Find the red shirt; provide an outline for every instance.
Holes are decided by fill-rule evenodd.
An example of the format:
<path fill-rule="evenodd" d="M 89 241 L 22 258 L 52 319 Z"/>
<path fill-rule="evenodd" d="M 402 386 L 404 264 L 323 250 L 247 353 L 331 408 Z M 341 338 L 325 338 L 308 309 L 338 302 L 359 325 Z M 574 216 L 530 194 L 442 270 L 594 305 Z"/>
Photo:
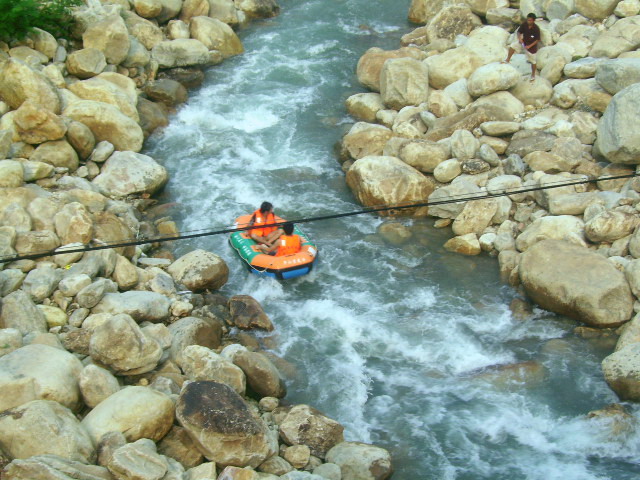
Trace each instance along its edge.
<path fill-rule="evenodd" d="M 540 39 L 540 29 L 535 23 L 530 27 L 526 20 L 518 29 L 518 34 L 522 34 L 525 46 L 532 44 L 535 40 L 539 40 L 537 44 L 527 50 L 531 53 L 536 53 L 537 51 Z"/>

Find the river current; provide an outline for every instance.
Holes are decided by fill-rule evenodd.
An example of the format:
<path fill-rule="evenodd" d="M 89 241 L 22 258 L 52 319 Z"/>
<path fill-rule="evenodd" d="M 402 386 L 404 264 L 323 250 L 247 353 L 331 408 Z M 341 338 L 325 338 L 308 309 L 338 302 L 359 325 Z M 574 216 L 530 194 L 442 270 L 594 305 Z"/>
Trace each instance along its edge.
<path fill-rule="evenodd" d="M 587 420 L 586 413 L 618 401 L 604 381 L 599 364 L 612 346 L 574 335 L 575 322 L 537 309 L 526 321 L 513 317 L 508 306 L 518 293 L 499 282 L 497 260 L 488 256 L 464 257 L 446 252 L 442 246 L 452 232 L 433 228 L 433 220 L 400 219 L 413 235 L 404 245 L 387 244 L 377 232 L 384 219 L 370 214 L 302 225 L 320 248 L 319 263 L 309 276 L 283 282 L 250 275 L 222 236 L 201 238 L 174 245 L 176 255 L 201 247 L 223 256 L 232 271 L 222 294 L 249 294 L 259 300 L 277 328 L 264 338 L 271 350 L 294 366 L 285 372 L 290 403 L 308 403 L 345 425 L 345 439 L 378 444 L 392 453 L 396 479 L 581 479 L 636 479 L 640 473 L 640 437 L 632 429 L 613 432 L 609 420 Z M 172 117 L 170 126 L 149 138 L 145 151 L 169 169 L 171 179 L 160 200 L 179 205 L 173 212 L 182 233 L 229 226 L 238 215 L 252 211 L 264 200 L 272 201 L 278 214 L 291 219 L 359 210 L 335 155 L 335 145 L 354 121 L 345 111 L 344 99 L 365 90 L 354 75 L 357 61 L 370 46 L 396 50 L 401 36 L 414 28 L 406 21 L 410 0 L 280 0 L 281 14 L 276 18 L 257 21 L 238 32 L 247 52 L 207 71 L 205 82 Z M 495 370 L 494 366 L 522 363 L 524 379 Z M 627 404 L 628 410 L 637 417 L 639 408 Z"/>

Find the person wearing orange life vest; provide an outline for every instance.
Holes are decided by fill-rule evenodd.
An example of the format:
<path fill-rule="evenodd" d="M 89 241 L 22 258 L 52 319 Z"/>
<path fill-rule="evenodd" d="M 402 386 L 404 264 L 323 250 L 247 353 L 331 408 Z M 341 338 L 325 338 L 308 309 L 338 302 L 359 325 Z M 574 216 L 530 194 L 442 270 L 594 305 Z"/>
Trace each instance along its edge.
<path fill-rule="evenodd" d="M 279 238 L 272 246 L 260 245 L 259 248 L 265 253 L 277 256 L 282 256 L 294 254 L 300 252 L 302 242 L 300 236 L 294 233 L 294 225 L 292 222 L 288 222 L 283 225 L 283 233 Z"/>
<path fill-rule="evenodd" d="M 264 201 L 261 205 L 259 209 L 252 214 L 249 224 L 256 227 L 249 230 L 250 237 L 259 244 L 263 244 L 269 246 L 282 235 L 283 230 L 277 227 L 263 227 L 266 225 L 277 223 L 273 211 L 273 205 L 269 202 Z"/>

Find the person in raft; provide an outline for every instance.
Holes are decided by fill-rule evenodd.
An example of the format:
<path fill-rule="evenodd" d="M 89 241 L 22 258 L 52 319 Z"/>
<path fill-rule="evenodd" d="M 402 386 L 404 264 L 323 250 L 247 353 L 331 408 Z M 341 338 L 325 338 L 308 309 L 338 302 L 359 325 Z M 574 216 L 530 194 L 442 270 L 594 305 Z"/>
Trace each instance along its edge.
<path fill-rule="evenodd" d="M 265 253 L 277 256 L 283 256 L 298 253 L 301 249 L 301 239 L 299 235 L 293 233 L 294 231 L 294 224 L 291 222 L 286 222 L 283 226 L 283 233 L 279 238 L 272 246 L 259 245 L 259 248 Z"/>
<path fill-rule="evenodd" d="M 283 231 L 282 229 L 274 226 L 270 227 L 263 227 L 266 225 L 277 223 L 273 211 L 273 205 L 269 202 L 264 201 L 261 205 L 259 209 L 252 214 L 249 224 L 256 227 L 249 230 L 250 237 L 259 244 L 270 246 L 282 235 Z"/>
<path fill-rule="evenodd" d="M 536 16 L 533 12 L 527 15 L 526 21 L 521 24 L 517 31 L 517 42 L 512 43 L 509 48 L 507 58 L 501 63 L 509 63 L 514 53 L 524 53 L 528 61 L 531 65 L 531 82 L 535 81 L 536 71 L 536 53 L 541 36 L 539 27 L 535 24 Z"/>

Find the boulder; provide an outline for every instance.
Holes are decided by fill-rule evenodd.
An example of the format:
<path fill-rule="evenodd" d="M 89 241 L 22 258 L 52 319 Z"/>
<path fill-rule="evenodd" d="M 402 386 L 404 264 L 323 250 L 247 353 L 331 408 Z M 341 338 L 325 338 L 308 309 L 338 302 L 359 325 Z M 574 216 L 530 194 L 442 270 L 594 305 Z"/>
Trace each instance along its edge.
<path fill-rule="evenodd" d="M 138 101 L 137 108 L 141 127 L 145 136 L 149 136 L 158 128 L 166 126 L 169 124 L 167 108 L 163 104 L 157 103 L 141 97 Z"/>
<path fill-rule="evenodd" d="M 640 400 L 640 343 L 632 343 L 606 357 L 602 362 L 602 370 L 606 381 L 610 386 L 622 400 L 635 401 Z"/>
<path fill-rule="evenodd" d="M 229 270 L 225 262 L 219 256 L 201 249 L 197 249 L 181 257 L 170 265 L 167 270 L 175 282 L 183 285 L 189 290 L 197 292 L 207 289 L 214 290 L 218 290 L 227 282 Z"/>
<path fill-rule="evenodd" d="M 152 19 L 156 17 L 161 14 L 163 7 L 161 0 L 134 0 L 133 5 L 136 13 L 143 18 Z"/>
<path fill-rule="evenodd" d="M 169 316 L 170 301 L 164 296 L 154 292 L 142 291 L 130 291 L 122 293 L 109 293 L 105 294 L 101 301 L 92 309 L 92 313 L 109 313 L 114 315 L 123 313 L 128 315 L 139 323 L 146 321 L 154 323 L 161 322 Z"/>
<path fill-rule="evenodd" d="M 266 458 L 274 454 L 270 449 L 267 430 L 263 422 L 252 414 L 244 400 L 230 386 L 210 381 L 189 382 L 183 389 L 176 405 L 176 416 L 178 421 L 187 431 L 206 458 L 221 466 L 234 465 L 241 467 L 249 466 L 254 468 L 261 464 Z"/>
<path fill-rule="evenodd" d="M 342 143 L 343 147 L 352 159 L 356 160 L 371 155 L 381 155 L 387 142 L 393 135 L 392 130 L 384 126 L 362 122 L 356 122 L 343 138 Z"/>
<path fill-rule="evenodd" d="M 448 149 L 442 144 L 426 140 L 418 140 L 409 142 L 402 146 L 398 155 L 401 160 L 412 167 L 422 172 L 429 173 L 433 173 L 436 168 L 449 157 Z"/>
<path fill-rule="evenodd" d="M 451 151 L 452 156 L 463 162 L 475 158 L 477 152 L 480 146 L 479 142 L 470 131 L 461 129 L 454 132 L 450 137 Z"/>
<path fill-rule="evenodd" d="M 54 232 L 47 230 L 35 230 L 30 232 L 18 233 L 17 235 L 15 245 L 14 247 L 17 253 L 23 255 L 31 254 L 34 252 L 45 252 L 54 250 L 61 245 L 58 237 Z"/>
<path fill-rule="evenodd" d="M 563 67 L 563 73 L 570 78 L 577 78 L 581 79 L 594 77 L 598 67 L 604 60 L 603 58 L 585 57 L 569 63 Z"/>
<path fill-rule="evenodd" d="M 120 243 L 125 240 L 132 241 L 136 238 L 132 230 L 137 230 L 137 225 L 133 224 L 131 229 L 123 219 L 110 212 L 97 212 L 93 214 L 94 226 L 94 241 L 99 242 L 114 244 Z M 119 247 L 109 251 L 113 252 L 111 253 L 124 255 L 130 258 L 135 252 L 135 247 L 130 246 L 126 247 Z M 117 260 L 117 256 L 112 257 L 115 263 Z M 113 266 L 115 269 L 115 264 Z"/>
<path fill-rule="evenodd" d="M 486 95 L 503 90 L 507 90 L 515 86 L 520 79 L 520 73 L 514 67 L 509 64 L 492 63 L 482 66 L 474 71 L 468 79 L 467 87 L 469 94 L 475 97 Z"/>
<path fill-rule="evenodd" d="M 49 110 L 43 109 L 37 104 L 30 100 L 26 100 L 15 112 L 13 119 L 17 131 L 20 138 L 23 142 L 36 145 L 42 143 L 63 138 L 67 130 L 67 126 L 61 118 Z"/>
<path fill-rule="evenodd" d="M 182 357 L 184 349 L 191 345 L 199 345 L 211 349 L 219 347 L 221 343 L 222 331 L 222 326 L 214 322 L 209 322 L 203 319 L 192 317 L 187 317 L 179 319 L 168 327 L 172 337 L 170 351 L 170 356 L 178 365 L 182 365 Z"/>
<path fill-rule="evenodd" d="M 70 53 L 67 58 L 65 63 L 68 73 L 81 79 L 85 79 L 93 77 L 103 72 L 107 65 L 106 58 L 103 52 L 96 48 L 84 48 Z"/>
<path fill-rule="evenodd" d="M 110 472 L 114 474 L 116 478 L 129 479 L 152 480 L 166 478 L 165 475 L 169 469 L 169 465 L 166 457 L 158 454 L 154 443 L 151 439 L 143 438 L 136 441 L 122 446 L 114 451 L 108 463 L 108 468 Z"/>
<path fill-rule="evenodd" d="M 86 125 L 91 131 L 98 142 L 108 141 L 124 154 L 126 151 L 137 152 L 141 150 L 144 136 L 141 128 L 136 121 L 124 114 L 116 106 L 101 102 L 86 100 L 81 100 L 70 105 L 64 110 L 63 115 Z"/>
<path fill-rule="evenodd" d="M 422 62 L 413 58 L 398 58 L 396 59 L 390 59 L 383 64 L 380 74 L 380 92 L 383 103 L 393 109 L 399 110 L 405 106 L 414 105 L 418 105 L 428 100 L 429 87 L 428 72 L 426 65 Z"/>
<path fill-rule="evenodd" d="M 190 28 L 190 33 L 192 38 L 200 41 L 210 50 L 216 50 L 221 52 L 224 58 L 226 58 L 243 53 L 244 49 L 242 44 L 239 38 L 230 26 L 218 19 L 205 16 L 198 16 L 191 19 Z"/>
<path fill-rule="evenodd" d="M 481 253 L 481 248 L 478 237 L 475 233 L 470 233 L 458 236 L 457 236 L 449 240 L 443 245 L 446 250 L 456 253 L 466 255 L 477 255 Z"/>
<path fill-rule="evenodd" d="M 197 345 L 191 345 L 184 348 L 182 352 L 179 365 L 188 379 L 192 381 L 212 381 L 224 384 L 230 386 L 234 391 L 240 395 L 244 395 L 246 390 L 246 378 L 241 367 L 235 365 L 224 357 L 216 353 L 205 347 Z"/>
<path fill-rule="evenodd" d="M 101 75 L 85 80 L 77 82 L 69 86 L 69 90 L 82 99 L 104 103 L 115 106 L 120 112 L 137 122 L 139 119 L 136 107 L 137 99 L 137 94 L 132 96 L 123 88 L 108 79 L 113 77 L 106 77 Z"/>
<path fill-rule="evenodd" d="M 77 153 L 69 143 L 65 140 L 60 140 L 56 141 L 50 141 L 39 145 L 29 159 L 32 161 L 46 163 L 57 167 L 66 168 L 72 172 L 76 171 L 79 165 L 79 159 Z"/>
<path fill-rule="evenodd" d="M 386 51 L 377 47 L 373 47 L 366 51 L 360 58 L 357 64 L 356 74 L 360 83 L 374 92 L 380 92 L 380 77 L 383 66 L 388 59 L 409 58 L 420 60 L 424 59 L 424 53 L 417 48 L 409 47 L 402 48 L 398 50 Z"/>
<path fill-rule="evenodd" d="M 136 386 L 128 386 L 107 398 L 101 402 L 87 414 L 81 422 L 95 443 L 99 442 L 103 435 L 109 432 L 122 432 L 130 443 L 142 438 L 147 438 L 154 441 L 159 441 L 171 428 L 174 418 L 174 406 L 170 397 L 151 388 Z"/>
<path fill-rule="evenodd" d="M 0 160 L 0 188 L 14 188 L 21 187 L 24 183 L 25 178 L 23 165 L 19 161 L 11 160 Z"/>
<path fill-rule="evenodd" d="M 375 122 L 377 112 L 385 108 L 379 93 L 368 93 L 360 93 L 350 96 L 345 103 L 347 110 L 351 116 L 363 121 L 371 123 Z"/>
<path fill-rule="evenodd" d="M 458 236 L 474 233 L 478 236 L 482 234 L 487 227 L 492 223 L 492 220 L 497 211 L 498 204 L 495 199 L 486 199 L 482 200 L 467 202 L 459 215 L 457 216 L 452 225 L 453 233 Z"/>
<path fill-rule="evenodd" d="M 600 213 L 591 218 L 585 222 L 585 235 L 588 240 L 595 243 L 605 242 L 610 243 L 632 234 L 640 221 L 635 215 L 625 212 L 608 210 Z"/>
<path fill-rule="evenodd" d="M 145 335 L 141 329 L 129 315 L 123 314 L 117 314 L 110 318 L 95 329 L 91 337 L 89 351 L 92 358 L 101 364 L 109 367 L 114 373 L 122 375 L 134 375 L 148 372 L 155 368 L 162 355 L 162 349 L 157 341 Z M 118 342 L 113 342 L 114 338 L 118 338 Z"/>
<path fill-rule="evenodd" d="M 270 319 L 261 306 L 253 297 L 246 295 L 235 295 L 229 299 L 230 323 L 235 326 L 242 329 L 252 329 L 257 328 L 269 331 L 273 331 L 274 327 Z"/>
<path fill-rule="evenodd" d="M 383 156 L 366 156 L 356 161 L 347 172 L 347 183 L 361 204 L 367 206 L 384 204 L 389 205 L 405 203 L 413 203 L 422 201 L 434 191 L 434 184 L 418 171 L 395 157 Z M 422 215 L 426 213 L 424 207 L 415 209 L 404 209 L 398 212 L 405 215 Z M 387 212 L 381 212 L 383 216 Z"/>
<path fill-rule="evenodd" d="M 250 388 L 260 397 L 266 397 L 283 398 L 286 394 L 286 387 L 277 369 L 269 359 L 264 355 L 258 352 L 252 352 L 245 349 L 239 349 L 233 356 L 233 364 L 240 368 L 245 375 Z"/>
<path fill-rule="evenodd" d="M 91 439 L 74 414 L 67 408 L 54 401 L 46 400 L 35 400 L 4 411 L 0 417 L 0 448 L 14 459 L 25 459 L 38 455 L 54 455 L 67 459 L 81 460 L 87 463 L 92 463 L 95 458 L 95 447 Z"/>
<path fill-rule="evenodd" d="M 0 331 L 0 357 L 4 356 L 19 348 L 23 346 L 23 340 L 22 335 L 19 330 L 12 328 L 2 328 Z M 7 277 L 2 276 L 10 270 L 5 270 L 2 272 L 0 272 L 0 283 Z"/>
<path fill-rule="evenodd" d="M 640 163 L 640 143 L 631 126 L 638 120 L 640 103 L 640 84 L 635 84 L 623 89 L 615 95 L 598 124 L 596 144 L 599 152 L 611 163 L 634 164 Z"/>
<path fill-rule="evenodd" d="M 412 0 L 409 11 L 408 16 L 409 21 L 418 24 L 424 24 L 428 23 L 430 19 L 434 17 L 439 10 L 450 2 L 447 0 Z"/>
<path fill-rule="evenodd" d="M 550 216 L 539 218 L 529 225 L 518 237 L 516 241 L 516 246 L 518 250 L 523 252 L 538 242 L 549 239 L 562 240 L 580 246 L 586 246 L 584 235 L 584 223 L 582 219 L 567 215 L 560 216 Z"/>
<path fill-rule="evenodd" d="M 466 79 L 478 68 L 482 66 L 483 62 L 475 53 L 468 50 L 463 47 L 458 47 L 444 52 L 438 55 L 429 56 L 425 61 L 428 67 L 430 86 L 437 89 L 443 89 L 461 79 Z"/>
<path fill-rule="evenodd" d="M 357 442 L 343 442 L 334 446 L 327 454 L 326 461 L 338 465 L 340 468 L 343 480 L 384 480 L 390 478 L 393 472 L 390 453 L 385 449 L 371 445 Z"/>
<path fill-rule="evenodd" d="M 64 206 L 54 217 L 54 224 L 56 229 L 56 233 L 63 244 L 76 243 L 87 244 L 93 239 L 93 223 L 88 211 L 83 205 L 77 202 L 72 202 Z"/>
<path fill-rule="evenodd" d="M 99 174 L 92 182 L 106 195 L 111 196 L 122 197 L 133 194 L 147 193 L 151 194 L 162 188 L 167 181 L 168 177 L 166 169 L 149 156 L 129 151 L 119 151 L 110 156 Z"/>
<path fill-rule="evenodd" d="M 189 469 L 202 464 L 204 457 L 198 450 L 196 444 L 190 437 L 185 429 L 179 426 L 174 425 L 164 438 L 158 444 L 158 452 L 161 454 L 179 461 L 184 467 Z M 202 466 L 212 464 L 208 462 Z M 215 471 L 215 464 L 213 464 L 214 468 Z M 192 478 L 188 477 L 185 480 Z"/>
<path fill-rule="evenodd" d="M 94 408 L 101 402 L 112 395 L 116 393 L 120 390 L 120 386 L 115 376 L 105 369 L 93 364 L 89 364 L 82 369 L 79 379 L 79 386 L 84 403 L 90 408 Z"/>
<path fill-rule="evenodd" d="M 7 479 L 14 480 L 38 480 L 63 479 L 65 480 L 70 478 L 88 480 L 112 480 L 113 476 L 106 468 L 94 465 L 88 465 L 83 462 L 72 460 L 68 460 L 58 456 L 52 455 L 37 455 L 25 460 L 17 459 L 13 461 L 7 466 L 3 472 Z"/>
<path fill-rule="evenodd" d="M 148 82 L 143 89 L 150 100 L 162 103 L 168 107 L 174 107 L 187 101 L 188 95 L 186 88 L 182 84 L 177 81 L 169 79 L 160 79 L 152 82 Z"/>
<path fill-rule="evenodd" d="M 433 42 L 439 39 L 453 40 L 459 35 L 467 35 L 476 27 L 480 26 L 482 22 L 471 10 L 467 5 L 449 5 L 443 6 L 429 22 L 427 26 L 427 30 L 429 41 Z"/>
<path fill-rule="evenodd" d="M 0 411 L 15 407 L 34 400 L 53 400 L 68 408 L 75 410 L 80 406 L 80 395 L 78 385 L 78 380 L 82 365 L 74 355 L 64 350 L 41 344 L 34 344 L 24 346 L 0 358 Z"/>
<path fill-rule="evenodd" d="M 236 7 L 243 12 L 250 18 L 268 18 L 276 16 L 279 12 L 279 7 L 276 0 L 234 0 Z"/>
<path fill-rule="evenodd" d="M 1 314 L 0 315 L 0 328 L 14 328 L 20 331 L 24 335 L 33 332 L 47 332 L 47 327 L 46 320 L 44 316 L 36 307 L 30 296 L 24 290 L 18 290 L 9 294 L 3 298 Z"/>
<path fill-rule="evenodd" d="M 576 12 L 585 17 L 594 20 L 602 20 L 611 15 L 618 2 L 617 0 L 575 0 L 575 6 Z"/>
<path fill-rule="evenodd" d="M 118 15 L 113 15 L 107 17 L 88 27 L 82 35 L 83 43 L 84 48 L 94 48 L 101 51 L 105 56 L 107 63 L 118 65 L 126 58 L 130 48 L 130 42 L 129 33 L 124 20 Z"/>
<path fill-rule="evenodd" d="M 178 39 L 163 41 L 154 46 L 152 50 L 152 59 L 156 61 L 161 68 L 169 68 L 199 65 L 207 65 L 211 62 L 211 58 L 208 48 L 201 42 L 195 39 Z"/>
<path fill-rule="evenodd" d="M 30 100 L 40 108 L 48 110 L 56 114 L 60 114 L 61 103 L 56 89 L 51 82 L 41 73 L 34 70 L 24 63 L 15 59 L 9 59 L 0 66 L 0 77 L 2 80 L 0 83 L 0 97 L 13 109 L 18 109 L 24 101 Z"/>
<path fill-rule="evenodd" d="M 528 105 L 536 107 L 545 106 L 553 96 L 554 91 L 551 82 L 543 76 L 538 75 L 533 83 L 527 79 L 519 78 L 518 82 L 511 88 L 510 93 L 524 105 Z"/>
<path fill-rule="evenodd" d="M 23 282 L 22 289 L 30 295 L 33 300 L 39 303 L 52 294 L 56 288 L 62 276 L 62 272 L 54 267 L 48 266 L 43 266 L 29 272 Z"/>
<path fill-rule="evenodd" d="M 601 57 L 616 58 L 622 53 L 634 50 L 640 45 L 640 18 L 637 16 L 619 20 L 609 29 L 600 34 L 594 43 L 589 53 L 591 57 Z"/>
<path fill-rule="evenodd" d="M 281 438 L 289 445 L 305 445 L 309 447 L 312 455 L 319 457 L 324 459 L 328 451 L 336 445 L 344 441 L 343 434 L 344 427 L 334 420 L 327 417 L 317 410 L 307 405 L 302 404 L 293 406 L 286 414 L 279 425 L 279 430 Z"/>
<path fill-rule="evenodd" d="M 609 93 L 614 95 L 625 88 L 637 82 L 640 74 L 640 58 L 618 58 L 599 62 L 595 74 L 595 78 L 599 85 Z"/>
<path fill-rule="evenodd" d="M 444 183 L 449 183 L 457 177 L 462 173 L 462 167 L 460 161 L 454 158 L 444 161 L 436 166 L 436 167 L 433 171 L 434 178 L 439 182 Z"/>
<path fill-rule="evenodd" d="M 428 203 L 444 202 L 454 199 L 459 199 L 467 197 L 472 198 L 480 197 L 485 195 L 476 184 L 470 181 L 460 179 L 460 181 L 456 181 L 450 184 L 435 190 L 428 198 Z M 429 214 L 434 217 L 455 219 L 462 211 L 466 203 L 461 201 L 452 203 L 445 203 L 438 205 L 434 205 L 429 208 Z"/>
<path fill-rule="evenodd" d="M 633 312 L 633 297 L 623 273 L 616 269 L 614 265 L 602 256 L 585 248 L 561 240 L 544 240 L 537 243 L 523 253 L 519 265 L 519 274 L 521 282 L 528 296 L 543 308 L 575 319 L 594 327 L 615 327 L 629 320 Z"/>

